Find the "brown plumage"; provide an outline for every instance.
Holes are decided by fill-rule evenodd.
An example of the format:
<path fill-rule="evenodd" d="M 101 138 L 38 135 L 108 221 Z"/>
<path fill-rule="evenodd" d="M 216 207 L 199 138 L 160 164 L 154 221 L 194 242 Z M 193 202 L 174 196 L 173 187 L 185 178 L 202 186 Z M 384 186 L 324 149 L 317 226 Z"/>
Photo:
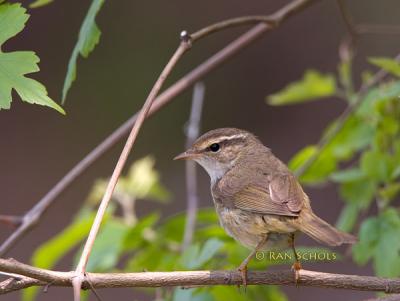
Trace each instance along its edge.
<path fill-rule="evenodd" d="M 198 138 L 191 148 L 175 158 L 193 159 L 205 168 L 211 178 L 211 190 L 215 206 L 222 226 L 228 234 L 253 251 L 250 257 L 258 250 L 273 247 L 286 247 L 298 232 L 303 232 L 320 243 L 330 246 L 336 246 L 346 243 L 356 243 L 356 238 L 349 234 L 339 231 L 315 215 L 311 208 L 310 201 L 295 177 L 283 162 L 273 155 L 270 149 L 266 147 L 252 134 L 243 130 L 232 128 L 221 128 L 209 132 Z M 241 270 L 246 269 L 249 258 L 241 265 Z"/>

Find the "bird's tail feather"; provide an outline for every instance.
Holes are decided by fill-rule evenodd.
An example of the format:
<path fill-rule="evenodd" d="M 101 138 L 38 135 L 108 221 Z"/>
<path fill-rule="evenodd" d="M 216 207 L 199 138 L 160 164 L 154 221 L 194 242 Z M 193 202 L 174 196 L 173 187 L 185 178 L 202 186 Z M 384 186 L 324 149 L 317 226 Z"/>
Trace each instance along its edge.
<path fill-rule="evenodd" d="M 344 244 L 352 244 L 357 242 L 357 238 L 352 235 L 338 230 L 323 220 L 318 217 L 312 212 L 300 216 L 301 221 L 299 230 L 305 233 L 312 238 L 317 241 L 323 244 L 330 246 L 338 246 Z"/>

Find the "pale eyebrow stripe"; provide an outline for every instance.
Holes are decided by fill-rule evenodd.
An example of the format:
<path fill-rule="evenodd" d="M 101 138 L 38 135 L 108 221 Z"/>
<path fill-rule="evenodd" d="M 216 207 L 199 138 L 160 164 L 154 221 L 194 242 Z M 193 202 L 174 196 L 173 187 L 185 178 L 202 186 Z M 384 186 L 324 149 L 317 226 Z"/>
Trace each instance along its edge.
<path fill-rule="evenodd" d="M 202 148 L 207 148 L 210 144 L 215 143 L 219 143 L 223 141 L 227 141 L 235 139 L 243 139 L 247 137 L 249 135 L 241 133 L 240 134 L 236 134 L 228 136 L 220 136 L 215 138 L 211 141 L 204 141 L 202 144 Z"/>
<path fill-rule="evenodd" d="M 218 141 L 229 140 L 237 139 L 240 138 L 244 138 L 248 136 L 245 134 L 233 134 L 235 135 L 227 136 L 222 136 L 218 137 Z"/>

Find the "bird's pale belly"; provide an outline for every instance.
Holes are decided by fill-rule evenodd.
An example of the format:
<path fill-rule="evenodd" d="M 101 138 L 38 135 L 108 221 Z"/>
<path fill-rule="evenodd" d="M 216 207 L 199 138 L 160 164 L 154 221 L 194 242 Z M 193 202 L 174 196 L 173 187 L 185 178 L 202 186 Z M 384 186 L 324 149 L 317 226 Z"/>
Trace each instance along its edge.
<path fill-rule="evenodd" d="M 255 248 L 263 236 L 267 234 L 267 241 L 262 249 L 279 249 L 287 247 L 288 245 L 291 234 L 296 232 L 296 229 L 291 226 L 286 220 L 285 222 L 286 217 L 282 217 L 274 215 L 262 215 L 237 209 L 232 209 L 224 207 L 218 204 L 215 204 L 221 225 L 228 234 L 245 246 L 251 249 Z"/>

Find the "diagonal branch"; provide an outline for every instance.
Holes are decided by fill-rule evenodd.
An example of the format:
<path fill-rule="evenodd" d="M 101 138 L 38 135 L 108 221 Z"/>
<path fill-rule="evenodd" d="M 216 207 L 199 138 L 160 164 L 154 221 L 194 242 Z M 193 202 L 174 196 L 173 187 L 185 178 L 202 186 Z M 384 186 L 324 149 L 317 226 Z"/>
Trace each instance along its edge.
<path fill-rule="evenodd" d="M 130 133 L 123 149 L 109 181 L 97 212 L 95 219 L 93 223 L 87 240 L 84 246 L 76 271 L 77 274 L 73 281 L 74 287 L 74 300 L 80 300 L 80 290 L 86 268 L 94 243 L 102 222 L 105 213 L 121 173 L 125 165 L 131 150 L 136 140 L 137 136 L 154 100 L 159 92 L 166 79 L 182 56 L 191 46 L 190 42 L 183 39 L 179 46 L 163 70 L 150 92 L 146 100 Z"/>
<path fill-rule="evenodd" d="M 88 273 L 88 278 L 90 278 L 90 285 L 86 281 L 82 284 L 84 289 L 99 288 L 142 287 L 157 287 L 178 286 L 182 287 L 193 286 L 228 285 L 239 285 L 243 283 L 239 271 L 185 271 L 163 272 L 117 273 Z M 312 271 L 301 269 L 299 273 L 298 285 L 305 286 L 355 290 L 364 291 L 371 291 L 391 293 L 400 293 L 400 279 L 393 279 L 370 276 L 365 276 L 336 274 Z M 60 272 L 41 269 L 24 264 L 12 259 L 0 259 L 0 271 L 12 272 L 21 275 L 22 283 L 15 282 L 10 284 L 5 288 L 0 284 L 0 295 L 13 291 L 31 286 L 43 286 L 50 282 L 52 286 L 71 286 L 75 272 Z M 248 273 L 248 285 L 295 285 L 293 278 L 293 272 L 289 270 L 282 271 L 260 271 Z"/>
<path fill-rule="evenodd" d="M 12 233 L 0 247 L 0 256 L 2 256 L 11 249 L 13 245 L 23 237 L 34 226 L 39 222 L 41 217 L 63 191 L 68 187 L 88 168 L 123 137 L 129 132 L 139 115 L 135 114 L 88 154 L 61 179 L 41 200 L 23 216 L 23 221 L 17 230 Z M 222 49 L 183 77 L 156 98 L 149 112 L 150 115 L 156 112 L 174 98 L 207 74 L 238 53 L 265 33 L 276 27 L 264 22 L 255 26 Z M 292 16 L 301 11 L 311 4 L 317 2 L 317 0 L 294 0 L 269 16 L 269 20 L 273 20 L 274 24 L 278 25 Z M 209 34 L 216 31 L 212 28 L 215 24 L 210 26 L 208 30 L 199 31 L 191 35 L 197 39 L 207 35 L 198 32 L 205 32 Z M 219 26 L 218 31 L 228 27 Z"/>

